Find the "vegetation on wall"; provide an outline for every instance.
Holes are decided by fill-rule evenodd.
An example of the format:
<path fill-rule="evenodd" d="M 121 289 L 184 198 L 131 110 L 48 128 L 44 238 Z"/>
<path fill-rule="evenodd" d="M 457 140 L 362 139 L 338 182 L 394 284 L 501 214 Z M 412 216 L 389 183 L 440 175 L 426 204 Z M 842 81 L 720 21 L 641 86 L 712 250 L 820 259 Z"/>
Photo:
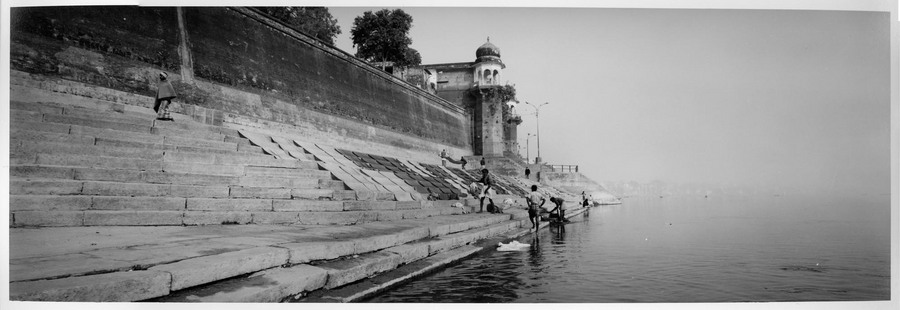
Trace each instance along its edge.
<path fill-rule="evenodd" d="M 334 41 L 338 34 L 342 33 L 337 21 L 325 7 L 256 7 L 256 9 L 292 26 L 296 29 L 303 33 L 316 38 L 330 45 L 334 46 Z"/>

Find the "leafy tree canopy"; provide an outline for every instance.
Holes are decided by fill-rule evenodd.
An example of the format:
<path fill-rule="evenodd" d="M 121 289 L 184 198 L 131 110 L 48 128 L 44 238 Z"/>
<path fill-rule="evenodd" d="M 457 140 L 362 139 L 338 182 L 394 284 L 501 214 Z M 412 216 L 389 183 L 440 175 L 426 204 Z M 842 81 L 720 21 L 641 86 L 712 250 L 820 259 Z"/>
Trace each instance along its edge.
<path fill-rule="evenodd" d="M 335 20 L 326 7 L 257 7 L 257 9 L 296 28 L 297 30 L 321 40 L 330 45 L 334 45 L 334 40 L 341 31 L 336 18 Z"/>
<path fill-rule="evenodd" d="M 383 9 L 376 12 L 368 11 L 354 19 L 354 25 L 351 31 L 351 38 L 357 50 L 356 56 L 371 62 L 393 62 L 398 66 L 417 65 L 421 63 L 421 58 L 417 50 L 408 47 L 413 41 L 407 36 L 412 26 L 413 18 L 401 9 L 390 10 Z"/>

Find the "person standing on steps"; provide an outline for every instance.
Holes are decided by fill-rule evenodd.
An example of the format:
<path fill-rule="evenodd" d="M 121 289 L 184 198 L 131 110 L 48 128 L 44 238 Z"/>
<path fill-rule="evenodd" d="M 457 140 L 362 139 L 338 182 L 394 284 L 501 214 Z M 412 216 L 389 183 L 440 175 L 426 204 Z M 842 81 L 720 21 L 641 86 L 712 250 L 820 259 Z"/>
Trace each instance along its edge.
<path fill-rule="evenodd" d="M 484 169 L 485 169 L 486 163 L 484 157 L 482 157 L 480 161 L 481 168 Z"/>
<path fill-rule="evenodd" d="M 171 103 L 171 100 L 177 96 L 173 87 L 167 79 L 168 75 L 164 72 L 160 72 L 159 76 L 158 89 L 154 106 L 154 111 L 157 112 L 157 120 L 173 121 L 169 113 L 168 108 Z"/>
<path fill-rule="evenodd" d="M 482 178 L 478 181 L 483 184 L 482 189 L 480 196 L 480 208 L 479 213 L 484 211 L 484 201 L 486 197 L 490 204 L 494 204 L 493 199 L 492 201 L 493 196 L 492 191 L 492 178 L 490 177 L 488 169 L 482 169 Z"/>
<path fill-rule="evenodd" d="M 525 173 L 526 179 L 529 179 L 530 181 L 530 172 L 531 172 L 529 168 L 527 166 L 525 169 Z"/>
<path fill-rule="evenodd" d="M 446 149 L 443 149 L 441 153 L 440 152 L 440 156 L 442 160 L 442 166 L 445 167 L 447 166 L 447 161 L 446 156 L 447 158 L 447 153 Z"/>
<path fill-rule="evenodd" d="M 537 185 L 531 185 L 531 192 L 526 196 L 526 200 L 528 205 L 528 211 L 529 219 L 532 224 L 532 228 L 536 230 L 538 229 L 540 220 L 540 215 L 539 211 L 546 201 L 543 197 L 537 190 L 538 189 Z"/>
<path fill-rule="evenodd" d="M 461 169 L 464 170 L 465 170 L 465 167 L 467 163 L 467 161 L 464 156 L 461 156 L 461 160 L 460 158 L 461 164 Z"/>

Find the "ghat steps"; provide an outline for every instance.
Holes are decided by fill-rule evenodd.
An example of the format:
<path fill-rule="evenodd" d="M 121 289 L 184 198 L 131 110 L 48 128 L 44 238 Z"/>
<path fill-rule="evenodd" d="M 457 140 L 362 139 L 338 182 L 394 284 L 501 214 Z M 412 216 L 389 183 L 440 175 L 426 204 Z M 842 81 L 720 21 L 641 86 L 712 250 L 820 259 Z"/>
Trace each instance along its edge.
<path fill-rule="evenodd" d="M 27 103 L 13 101 L 11 107 L 10 161 L 11 227 L 53 226 L 257 224 L 349 224 L 386 219 L 411 218 L 421 216 L 404 211 L 431 207 L 427 202 L 356 201 L 357 195 L 315 162 L 311 153 L 294 160 L 277 159 L 240 136 L 236 130 L 196 123 L 179 116 L 175 123 L 153 120 L 153 114 L 134 115 L 65 105 L 58 103 Z M 425 210 L 426 216 L 454 210 Z M 329 214 L 336 211 L 352 211 L 351 213 Z"/>
<path fill-rule="evenodd" d="M 78 97 L 79 106 L 66 104 L 64 99 L 53 102 L 11 102 L 10 165 L 10 296 L 12 300 L 79 301 L 277 301 L 306 291 L 340 287 L 404 264 L 464 251 L 467 243 L 528 225 L 524 210 L 512 210 L 507 214 L 458 214 L 478 204 L 475 199 L 434 201 L 397 201 L 395 192 L 373 194 L 353 189 L 335 177 L 312 152 L 291 152 L 292 159 L 279 159 L 241 135 L 237 130 L 195 122 L 184 115 L 174 114 L 175 122 L 156 122 L 150 109 L 132 106 L 117 110 L 102 102 Z M 449 207 L 454 202 L 463 202 L 466 208 Z M 53 98 L 66 99 L 68 95 L 54 94 Z M 258 285 L 261 279 L 270 285 Z"/>

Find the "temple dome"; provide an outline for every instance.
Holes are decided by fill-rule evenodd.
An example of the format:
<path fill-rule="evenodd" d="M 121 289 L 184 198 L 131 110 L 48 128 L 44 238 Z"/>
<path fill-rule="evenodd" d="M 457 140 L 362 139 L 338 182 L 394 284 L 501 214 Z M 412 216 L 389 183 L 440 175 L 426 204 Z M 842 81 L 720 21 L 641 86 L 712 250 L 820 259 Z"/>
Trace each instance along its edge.
<path fill-rule="evenodd" d="M 490 43 L 489 38 L 486 43 L 480 46 L 476 51 L 476 57 L 479 58 L 489 56 L 500 57 L 500 49 L 491 43 Z"/>

